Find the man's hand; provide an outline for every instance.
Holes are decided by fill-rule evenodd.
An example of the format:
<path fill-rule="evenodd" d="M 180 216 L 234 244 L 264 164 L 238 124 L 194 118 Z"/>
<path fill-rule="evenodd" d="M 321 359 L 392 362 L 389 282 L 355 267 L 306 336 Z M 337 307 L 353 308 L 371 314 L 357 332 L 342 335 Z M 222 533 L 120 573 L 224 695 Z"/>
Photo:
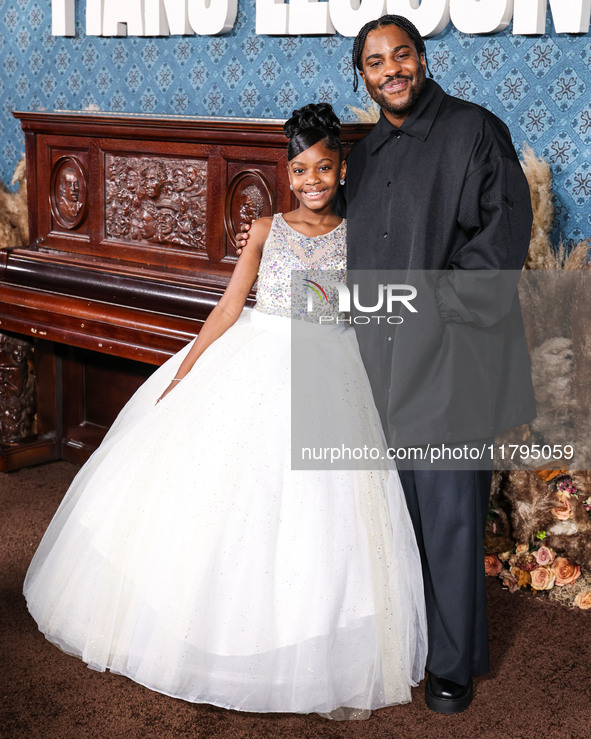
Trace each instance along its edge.
<path fill-rule="evenodd" d="M 236 243 L 235 247 L 237 255 L 241 254 L 243 249 L 247 246 L 249 236 L 250 224 L 246 223 L 241 223 L 240 226 L 241 231 L 236 236 Z"/>

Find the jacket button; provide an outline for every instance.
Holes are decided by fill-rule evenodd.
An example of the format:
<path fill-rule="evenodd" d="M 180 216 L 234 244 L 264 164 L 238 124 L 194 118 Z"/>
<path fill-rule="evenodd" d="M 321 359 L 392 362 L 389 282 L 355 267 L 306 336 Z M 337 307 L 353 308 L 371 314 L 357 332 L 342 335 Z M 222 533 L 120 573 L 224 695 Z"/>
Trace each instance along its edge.
<path fill-rule="evenodd" d="M 388 236 L 388 232 L 386 232 L 383 234 L 383 238 L 386 239 Z"/>

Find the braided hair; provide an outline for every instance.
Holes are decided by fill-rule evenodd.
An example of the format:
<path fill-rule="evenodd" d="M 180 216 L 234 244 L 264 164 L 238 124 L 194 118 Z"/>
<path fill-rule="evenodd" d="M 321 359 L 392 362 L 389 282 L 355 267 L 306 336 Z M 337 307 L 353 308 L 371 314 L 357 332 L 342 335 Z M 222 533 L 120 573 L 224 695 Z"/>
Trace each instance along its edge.
<path fill-rule="evenodd" d="M 432 75 L 428 65 L 424 40 L 415 25 L 404 16 L 389 14 L 367 23 L 359 31 L 354 41 L 352 52 L 353 74 L 353 88 L 356 93 L 358 86 L 358 79 L 357 70 L 362 70 L 362 54 L 368 34 L 375 29 L 390 25 L 395 25 L 405 32 L 413 42 L 417 52 L 418 56 L 424 55 L 427 71 L 432 78 Z"/>
<path fill-rule="evenodd" d="M 287 157 L 289 162 L 303 151 L 323 140 L 327 148 L 339 152 L 342 159 L 342 147 L 340 137 L 341 124 L 329 103 L 322 103 L 316 104 L 312 103 L 292 112 L 292 116 L 284 125 L 284 132 L 289 140 L 287 148 Z"/>

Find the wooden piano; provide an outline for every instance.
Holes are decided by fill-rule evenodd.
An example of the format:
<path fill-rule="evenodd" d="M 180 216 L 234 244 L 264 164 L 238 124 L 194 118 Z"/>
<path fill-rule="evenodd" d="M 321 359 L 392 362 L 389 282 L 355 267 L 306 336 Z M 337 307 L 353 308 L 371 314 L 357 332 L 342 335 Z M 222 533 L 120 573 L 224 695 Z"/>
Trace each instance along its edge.
<path fill-rule="evenodd" d="M 95 449 L 122 406 L 149 373 L 193 337 L 224 290 L 236 260 L 234 242 L 240 222 L 295 207 L 286 176 L 285 140 L 280 121 L 167 117 L 76 112 L 19 112 L 26 148 L 30 242 L 26 248 L 0 248 L 0 471 L 58 459 L 81 462 Z M 350 145 L 367 132 L 367 125 L 344 125 L 343 140 Z"/>

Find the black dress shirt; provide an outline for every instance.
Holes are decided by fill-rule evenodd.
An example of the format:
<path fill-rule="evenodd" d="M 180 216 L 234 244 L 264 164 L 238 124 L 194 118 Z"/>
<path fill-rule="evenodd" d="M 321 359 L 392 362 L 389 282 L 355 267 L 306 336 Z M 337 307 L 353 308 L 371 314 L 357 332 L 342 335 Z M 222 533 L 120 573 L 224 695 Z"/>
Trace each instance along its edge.
<path fill-rule="evenodd" d="M 529 189 L 505 124 L 486 109 L 448 95 L 430 78 L 416 105 L 398 129 L 382 115 L 372 130 L 349 154 L 345 191 L 348 230 L 348 270 L 421 270 L 407 281 L 433 285 L 431 301 L 419 290 L 421 321 L 393 328 L 381 325 L 379 330 L 358 330 L 360 347 L 390 442 L 394 445 L 457 442 L 489 437 L 502 430 L 529 420 L 535 415 L 529 367 L 515 285 L 529 246 L 532 218 Z M 491 278 L 502 270 L 514 270 L 498 279 Z M 434 277 L 425 270 L 446 270 Z"/>
<path fill-rule="evenodd" d="M 446 269 L 456 267 L 464 269 L 521 269 L 528 248 L 532 218 L 528 185 L 513 147 L 508 129 L 498 118 L 481 107 L 447 95 L 437 83 L 429 79 L 415 107 L 400 127 L 396 128 L 382 114 L 377 125 L 349 154 L 346 185 L 349 243 L 348 265 L 350 269 Z"/>

